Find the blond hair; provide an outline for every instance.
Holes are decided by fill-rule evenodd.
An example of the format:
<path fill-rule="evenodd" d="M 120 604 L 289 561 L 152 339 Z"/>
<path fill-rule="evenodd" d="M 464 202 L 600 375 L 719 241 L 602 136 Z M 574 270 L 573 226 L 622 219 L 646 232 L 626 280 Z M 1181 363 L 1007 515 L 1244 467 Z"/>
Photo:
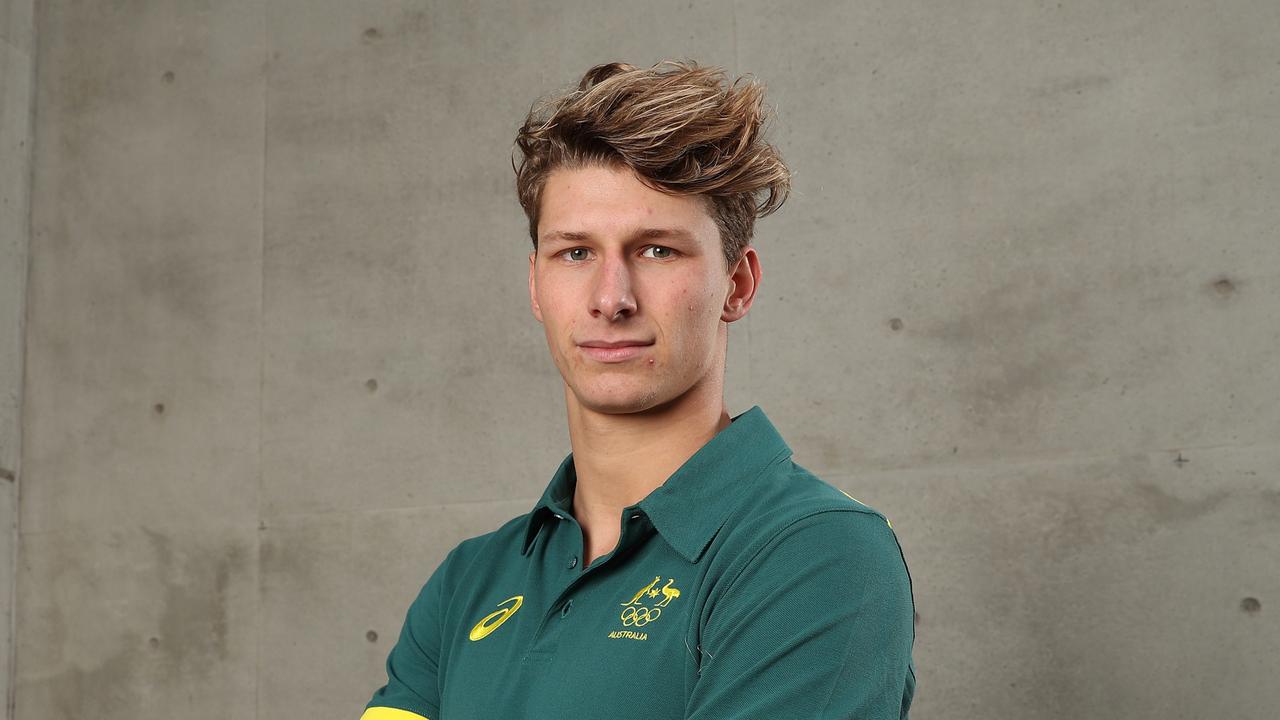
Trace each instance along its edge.
<path fill-rule="evenodd" d="M 514 142 L 523 157 L 518 166 L 513 158 L 518 198 L 528 219 L 530 235 L 536 251 L 541 194 L 548 175 L 557 168 L 576 168 L 591 164 L 630 168 L 645 185 L 670 194 L 703 196 L 719 230 L 727 267 L 732 267 L 752 238 L 755 219 L 772 213 L 784 203 L 790 188 L 790 173 L 775 149 L 760 138 L 767 116 L 763 101 L 765 88 L 753 79 L 739 78 L 730 85 L 722 68 L 700 68 L 696 63 L 665 60 L 646 70 L 622 63 L 597 64 L 584 75 L 575 90 L 533 105 Z"/>

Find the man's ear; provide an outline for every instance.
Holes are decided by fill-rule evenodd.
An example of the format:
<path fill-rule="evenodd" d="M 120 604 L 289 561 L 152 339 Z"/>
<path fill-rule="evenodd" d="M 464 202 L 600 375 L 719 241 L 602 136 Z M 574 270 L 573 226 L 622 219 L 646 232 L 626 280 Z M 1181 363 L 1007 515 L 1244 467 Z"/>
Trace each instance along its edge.
<path fill-rule="evenodd" d="M 733 322 L 744 317 L 752 304 L 762 278 L 762 271 L 758 254 L 753 247 L 747 246 L 729 274 L 730 289 L 724 303 L 721 320 L 725 322 Z"/>
<path fill-rule="evenodd" d="M 539 304 L 537 300 L 535 275 L 536 265 L 536 256 L 537 252 L 536 249 L 529 255 L 529 281 L 528 279 L 531 308 L 534 316 L 541 323 L 543 320 Z"/>

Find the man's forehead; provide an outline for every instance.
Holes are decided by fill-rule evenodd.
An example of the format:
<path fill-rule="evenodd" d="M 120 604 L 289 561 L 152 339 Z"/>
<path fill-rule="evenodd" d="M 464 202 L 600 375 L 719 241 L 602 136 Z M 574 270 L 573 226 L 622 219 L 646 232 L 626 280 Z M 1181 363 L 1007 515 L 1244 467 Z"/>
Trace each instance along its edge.
<path fill-rule="evenodd" d="M 611 234 L 624 230 L 632 233 L 646 229 L 678 228 L 695 233 L 705 230 L 705 223 L 711 219 L 709 203 L 703 196 L 672 193 L 658 190 L 642 182 L 632 169 L 598 165 L 576 168 L 559 168 L 549 174 L 541 194 L 540 224 L 549 231 L 584 232 L 607 229 Z"/>

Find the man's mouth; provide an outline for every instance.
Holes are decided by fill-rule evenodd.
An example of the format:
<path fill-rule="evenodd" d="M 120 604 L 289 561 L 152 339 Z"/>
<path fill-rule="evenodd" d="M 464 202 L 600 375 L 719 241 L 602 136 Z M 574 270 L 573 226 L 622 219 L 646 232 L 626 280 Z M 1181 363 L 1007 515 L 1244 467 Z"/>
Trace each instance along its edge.
<path fill-rule="evenodd" d="M 600 362 L 616 363 L 634 359 L 644 354 L 647 348 L 653 345 L 653 341 L 635 340 L 622 340 L 610 341 L 594 340 L 578 344 L 584 355 Z"/>

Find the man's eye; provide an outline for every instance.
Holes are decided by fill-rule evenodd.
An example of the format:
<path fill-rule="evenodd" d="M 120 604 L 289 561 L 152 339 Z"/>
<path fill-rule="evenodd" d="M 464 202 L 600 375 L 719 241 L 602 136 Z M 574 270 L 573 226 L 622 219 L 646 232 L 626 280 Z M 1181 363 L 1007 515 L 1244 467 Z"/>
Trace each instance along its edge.
<path fill-rule="evenodd" d="M 575 262 L 586 259 L 586 253 L 590 252 L 588 248 L 573 248 L 560 252 L 559 256 Z M 657 259 L 669 259 L 674 255 L 675 251 L 664 246 L 651 245 L 645 248 L 644 252 L 646 253 L 653 250 L 663 254 L 648 256 Z M 575 253 L 581 253 L 576 256 Z"/>

